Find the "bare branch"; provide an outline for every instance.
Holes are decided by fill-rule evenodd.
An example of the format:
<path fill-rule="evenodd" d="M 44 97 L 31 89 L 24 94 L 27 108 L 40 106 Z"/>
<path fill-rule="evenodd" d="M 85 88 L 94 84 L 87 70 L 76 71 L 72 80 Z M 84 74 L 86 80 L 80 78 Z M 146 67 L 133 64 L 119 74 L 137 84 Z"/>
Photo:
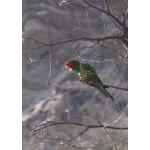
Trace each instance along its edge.
<path fill-rule="evenodd" d="M 37 40 L 32 38 L 22 36 L 24 37 L 22 38 L 26 38 L 24 39 L 34 41 L 41 44 L 45 46 L 54 46 L 60 44 L 72 42 L 77 41 L 83 40 L 88 41 L 95 41 L 99 42 L 107 40 L 118 40 L 116 39 L 121 40 L 125 38 L 123 36 L 119 36 L 115 35 L 117 36 L 108 36 L 100 38 L 101 37 L 95 37 L 97 38 L 91 37 L 82 37 L 71 39 L 61 41 L 57 42 L 55 42 L 48 44 Z"/>
<path fill-rule="evenodd" d="M 76 122 L 60 122 L 46 121 L 47 122 L 40 125 L 36 126 L 37 127 L 32 130 L 37 131 L 45 128 L 50 126 L 63 125 L 73 125 L 86 127 L 91 128 L 103 128 L 106 126 L 104 125 L 88 125 Z M 122 130 L 126 130 L 129 128 L 127 127 L 117 127 L 107 126 L 109 127 L 105 127 L 109 129 Z"/>
<path fill-rule="evenodd" d="M 90 3 L 85 1 L 85 0 L 82 1 L 91 7 L 100 11 L 111 17 L 112 19 L 122 27 L 123 25 L 123 23 L 111 13 L 109 11 L 105 11 L 105 10 L 98 7 Z"/>
<path fill-rule="evenodd" d="M 122 114 L 117 118 L 119 119 L 116 119 L 116 120 L 112 122 L 107 125 L 104 126 L 107 127 L 119 121 L 124 115 L 124 114 L 128 107 L 128 104 L 125 109 L 124 109 Z"/>
<path fill-rule="evenodd" d="M 128 60 L 124 57 L 122 56 L 118 53 L 112 50 L 109 46 L 105 44 L 105 45 L 102 44 L 100 45 L 106 48 L 111 52 L 115 54 L 117 56 L 122 60 L 123 60 L 123 61 L 127 66 Z"/>
<path fill-rule="evenodd" d="M 126 88 L 122 88 L 115 86 L 103 84 L 104 86 L 113 88 L 122 90 L 127 91 L 129 90 Z"/>
<path fill-rule="evenodd" d="M 104 0 L 106 7 L 108 12 L 110 12 L 107 0 Z"/>
<path fill-rule="evenodd" d="M 48 85 L 51 77 L 52 71 L 51 58 L 51 50 L 49 48 L 49 75 L 46 85 Z"/>
<path fill-rule="evenodd" d="M 72 141 L 73 140 L 77 138 L 86 132 L 89 128 L 90 127 L 86 127 L 86 128 L 74 137 L 71 139 L 67 141 L 67 143 Z"/>
<path fill-rule="evenodd" d="M 23 53 L 23 55 L 25 55 L 31 52 L 40 48 L 45 47 L 45 45 L 40 45 L 42 46 L 38 46 L 33 48 L 21 48 L 23 49 L 27 50 L 26 49 L 30 51 Z"/>
<path fill-rule="evenodd" d="M 117 150 L 118 150 L 117 146 L 114 141 L 111 135 L 110 134 L 106 129 L 105 127 L 104 129 L 107 134 L 108 134 L 112 141 L 116 149 Z"/>

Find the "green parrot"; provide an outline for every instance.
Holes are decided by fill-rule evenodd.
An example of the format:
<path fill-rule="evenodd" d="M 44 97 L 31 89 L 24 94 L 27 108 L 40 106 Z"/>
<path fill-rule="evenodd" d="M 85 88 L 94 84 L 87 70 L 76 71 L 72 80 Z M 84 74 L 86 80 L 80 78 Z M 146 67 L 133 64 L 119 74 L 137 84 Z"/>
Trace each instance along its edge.
<path fill-rule="evenodd" d="M 108 97 L 114 101 L 114 99 L 106 89 L 106 88 L 110 88 L 107 86 L 103 85 L 103 84 L 98 76 L 96 72 L 92 66 L 86 63 L 85 64 L 80 62 L 77 60 L 72 60 L 66 63 L 66 69 L 69 69 L 70 71 L 74 70 L 78 75 L 81 82 L 90 86 L 92 86 L 96 88 L 107 97 Z"/>

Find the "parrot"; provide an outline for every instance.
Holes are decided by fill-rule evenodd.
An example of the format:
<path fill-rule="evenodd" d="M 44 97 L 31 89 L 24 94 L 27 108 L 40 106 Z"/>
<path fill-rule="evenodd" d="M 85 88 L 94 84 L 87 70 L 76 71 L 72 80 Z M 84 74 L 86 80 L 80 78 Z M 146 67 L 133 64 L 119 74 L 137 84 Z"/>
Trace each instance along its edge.
<path fill-rule="evenodd" d="M 90 64 L 86 63 L 82 63 L 77 60 L 70 60 L 72 61 L 68 61 L 66 64 L 66 69 L 70 70 L 71 72 L 72 70 L 76 72 L 78 76 L 80 81 L 84 84 L 87 84 L 88 85 L 96 88 L 107 97 L 108 97 L 112 100 L 114 101 L 115 100 L 106 89 L 106 88 L 110 88 L 108 86 L 104 85 L 103 84 L 97 74 L 93 67 Z"/>

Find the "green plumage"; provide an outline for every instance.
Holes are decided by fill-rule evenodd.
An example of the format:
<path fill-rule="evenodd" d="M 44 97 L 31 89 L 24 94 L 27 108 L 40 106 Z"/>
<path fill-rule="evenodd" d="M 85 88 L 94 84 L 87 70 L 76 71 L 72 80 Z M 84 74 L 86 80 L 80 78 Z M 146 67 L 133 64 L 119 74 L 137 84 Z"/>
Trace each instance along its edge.
<path fill-rule="evenodd" d="M 92 67 L 88 64 L 86 63 L 84 64 L 76 60 L 74 60 L 69 62 L 70 64 L 73 63 L 73 66 L 71 66 L 67 65 L 73 70 L 77 72 L 75 73 L 77 73 L 79 77 L 81 82 L 90 86 L 92 86 L 96 88 L 107 97 L 111 98 L 113 101 L 114 99 L 105 88 L 109 88 L 105 86 L 104 86 L 97 74 L 93 67 Z"/>

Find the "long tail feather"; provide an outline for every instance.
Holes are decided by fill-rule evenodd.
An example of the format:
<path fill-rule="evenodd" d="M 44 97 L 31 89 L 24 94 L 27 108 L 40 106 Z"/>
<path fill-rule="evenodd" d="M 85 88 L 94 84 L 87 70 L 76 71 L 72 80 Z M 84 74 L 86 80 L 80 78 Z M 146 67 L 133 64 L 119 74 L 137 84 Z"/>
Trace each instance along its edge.
<path fill-rule="evenodd" d="M 115 100 L 105 88 L 101 85 L 96 88 L 107 97 L 108 97 L 112 100 L 114 101 Z"/>

